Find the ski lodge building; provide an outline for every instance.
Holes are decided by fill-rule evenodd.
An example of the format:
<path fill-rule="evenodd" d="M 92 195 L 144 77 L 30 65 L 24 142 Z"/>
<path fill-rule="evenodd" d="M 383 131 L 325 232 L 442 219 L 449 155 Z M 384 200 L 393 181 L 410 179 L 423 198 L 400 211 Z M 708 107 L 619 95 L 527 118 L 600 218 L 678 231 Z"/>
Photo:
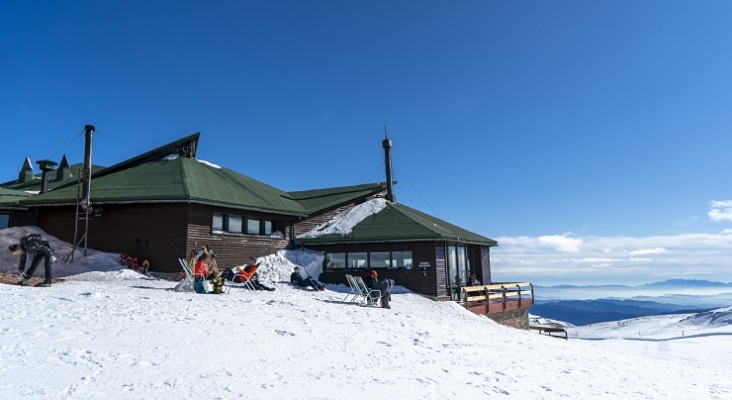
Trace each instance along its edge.
<path fill-rule="evenodd" d="M 461 300 L 461 288 L 468 286 L 468 277 L 473 273 L 486 285 L 491 283 L 490 250 L 497 242 L 396 202 L 391 183 L 390 139 L 383 142 L 387 164 L 387 182 L 290 192 L 281 190 L 231 170 L 195 158 L 200 134 L 196 133 L 106 168 L 90 165 L 89 212 L 82 211 L 84 181 L 81 163 L 70 166 L 64 156 L 59 164 L 46 160 L 38 162 L 44 173 L 35 175 L 27 157 L 17 179 L 0 184 L 0 228 L 33 225 L 62 240 L 72 243 L 81 241 L 80 229 L 89 248 L 116 253 L 124 252 L 149 261 L 151 273 L 179 273 L 178 258 L 184 257 L 194 244 L 208 244 L 216 253 L 220 267 L 234 267 L 255 258 L 298 246 L 324 252 L 326 261 L 319 279 L 326 283 L 346 283 L 345 274 L 364 275 L 367 269 L 377 269 L 381 278 L 390 278 L 410 290 L 438 299 Z M 381 209 L 361 221 L 347 234 L 305 235 L 339 214 L 371 201 L 381 205 Z M 503 306 L 503 310 L 529 308 L 533 303 L 533 296 L 516 306 Z"/>

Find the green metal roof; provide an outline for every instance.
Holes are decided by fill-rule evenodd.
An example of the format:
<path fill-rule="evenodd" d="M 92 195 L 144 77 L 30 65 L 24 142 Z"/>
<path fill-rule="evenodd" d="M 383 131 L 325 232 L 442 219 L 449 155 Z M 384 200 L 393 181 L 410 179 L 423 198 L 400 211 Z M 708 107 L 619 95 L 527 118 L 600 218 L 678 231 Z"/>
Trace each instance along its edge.
<path fill-rule="evenodd" d="M 26 199 L 32 196 L 33 194 L 20 191 L 13 190 L 2 188 L 0 188 L 0 207 L 25 208 L 25 206 L 21 205 L 18 201 Z"/>
<path fill-rule="evenodd" d="M 69 167 L 72 176 L 73 177 L 61 180 L 57 179 L 57 169 L 48 173 L 48 190 L 64 186 L 68 184 L 76 184 L 79 173 L 79 170 L 83 168 L 83 163 L 76 163 Z M 35 174 L 33 180 L 25 182 L 18 183 L 17 179 L 0 184 L 2 188 L 24 191 L 34 191 L 39 192 L 41 188 L 41 183 L 42 172 Z M 103 170 L 105 167 L 96 165 L 92 165 L 92 173 Z"/>
<path fill-rule="evenodd" d="M 386 207 L 381 211 L 366 218 L 355 226 L 349 234 L 344 236 L 334 234 L 311 238 L 297 239 L 301 244 L 325 244 L 404 241 L 427 240 L 453 241 L 465 243 L 481 244 L 491 246 L 496 246 L 497 242 L 493 240 L 466 230 L 406 206 L 394 203 L 387 203 Z"/>
<path fill-rule="evenodd" d="M 99 204 L 108 203 L 181 202 L 199 202 L 286 214 L 305 215 L 303 208 L 285 192 L 226 168 L 217 167 L 188 157 L 178 157 L 171 160 L 151 161 L 140 165 L 92 178 L 91 189 L 91 202 Z M 73 185 L 35 196 L 22 203 L 30 205 L 76 204 L 77 186 Z"/>
<path fill-rule="evenodd" d="M 359 199 L 365 198 L 386 190 L 386 183 L 374 183 L 370 184 L 320 189 L 301 191 L 289 192 L 290 196 L 294 199 L 298 201 L 308 214 L 316 214 L 321 211 Z"/>

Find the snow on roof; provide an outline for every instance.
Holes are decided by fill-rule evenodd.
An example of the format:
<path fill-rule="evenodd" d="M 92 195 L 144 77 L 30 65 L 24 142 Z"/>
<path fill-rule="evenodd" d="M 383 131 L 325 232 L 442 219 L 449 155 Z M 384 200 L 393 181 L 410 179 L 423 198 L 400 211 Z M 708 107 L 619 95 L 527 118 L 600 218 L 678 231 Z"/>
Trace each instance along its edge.
<path fill-rule="evenodd" d="M 354 207 L 337 215 L 329 221 L 318 226 L 296 237 L 303 239 L 308 238 L 315 238 L 326 235 L 334 234 L 338 234 L 342 236 L 348 235 L 356 225 L 368 217 L 378 213 L 387 206 L 387 201 L 382 198 L 376 198 L 365 202 Z"/>
<path fill-rule="evenodd" d="M 220 169 L 221 169 L 221 166 L 218 165 L 205 160 L 195 159 L 200 163 L 206 165 L 213 168 Z"/>

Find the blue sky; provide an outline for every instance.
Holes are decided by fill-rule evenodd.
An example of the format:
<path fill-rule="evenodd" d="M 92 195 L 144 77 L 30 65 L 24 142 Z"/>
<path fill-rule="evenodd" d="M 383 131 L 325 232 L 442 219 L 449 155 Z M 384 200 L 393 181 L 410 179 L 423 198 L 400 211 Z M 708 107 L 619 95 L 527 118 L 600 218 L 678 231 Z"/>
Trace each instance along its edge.
<path fill-rule="evenodd" d="M 485 2 L 380 1 L 364 2 L 337 1 L 289 2 L 70 1 L 38 2 L 7 1 L 0 3 L 0 116 L 7 149 L 0 163 L 6 180 L 15 179 L 25 157 L 58 160 L 65 153 L 71 163 L 83 161 L 83 125 L 95 124 L 94 164 L 110 165 L 191 133 L 202 132 L 198 157 L 225 166 L 286 191 L 384 181 L 382 140 L 385 125 L 394 144 L 393 157 L 398 201 L 500 242 L 493 250 L 493 274 L 502 280 L 530 280 L 542 284 L 581 283 L 642 283 L 669 278 L 732 280 L 732 198 L 729 187 L 732 140 L 732 2 L 621 1 Z"/>

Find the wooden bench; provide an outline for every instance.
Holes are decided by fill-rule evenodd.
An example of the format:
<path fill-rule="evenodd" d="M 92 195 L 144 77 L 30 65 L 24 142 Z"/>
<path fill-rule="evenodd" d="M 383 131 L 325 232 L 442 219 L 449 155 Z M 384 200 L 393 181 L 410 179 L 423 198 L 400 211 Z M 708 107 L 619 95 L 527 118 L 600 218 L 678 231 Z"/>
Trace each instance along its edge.
<path fill-rule="evenodd" d="M 537 330 L 541 334 L 545 334 L 552 337 L 561 338 L 568 340 L 568 336 L 567 331 L 563 328 L 557 327 L 535 326 L 530 326 L 529 329 L 532 330 Z M 557 335 L 553 335 L 553 333 L 559 333 L 565 336 Z"/>
<path fill-rule="evenodd" d="M 476 305 L 481 309 L 485 309 L 485 313 L 500 312 L 512 309 L 526 308 L 531 307 L 534 303 L 534 294 L 533 285 L 528 282 L 505 282 L 501 283 L 494 283 L 487 285 L 461 287 L 461 299 L 464 303 L 465 307 L 475 312 Z"/>

